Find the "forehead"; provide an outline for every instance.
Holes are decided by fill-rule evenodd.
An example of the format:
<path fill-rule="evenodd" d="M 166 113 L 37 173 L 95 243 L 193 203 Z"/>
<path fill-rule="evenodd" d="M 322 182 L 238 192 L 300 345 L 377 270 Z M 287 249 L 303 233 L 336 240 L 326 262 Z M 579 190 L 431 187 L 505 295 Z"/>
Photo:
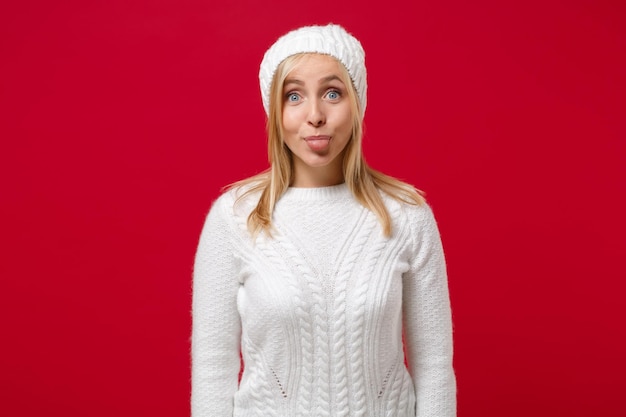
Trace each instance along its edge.
<path fill-rule="evenodd" d="M 313 80 L 326 78 L 330 75 L 334 75 L 344 80 L 345 70 L 342 71 L 343 65 L 336 59 L 329 55 L 314 53 L 308 53 L 300 56 L 295 61 L 293 66 L 287 75 L 287 81 L 291 79 L 308 79 Z"/>

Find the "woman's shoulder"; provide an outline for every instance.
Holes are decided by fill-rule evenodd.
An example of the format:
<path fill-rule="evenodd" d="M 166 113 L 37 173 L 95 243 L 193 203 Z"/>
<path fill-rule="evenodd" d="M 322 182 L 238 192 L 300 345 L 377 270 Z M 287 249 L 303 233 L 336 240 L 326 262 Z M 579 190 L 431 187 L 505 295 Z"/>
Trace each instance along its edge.
<path fill-rule="evenodd" d="M 396 196 L 392 196 L 382 192 L 382 197 L 386 207 L 390 215 L 394 221 L 410 225 L 410 227 L 416 231 L 421 229 L 428 228 L 437 227 L 435 217 L 431 206 L 428 201 L 424 198 L 419 201 L 410 200 Z"/>
<path fill-rule="evenodd" d="M 424 196 L 423 192 L 415 188 L 411 185 L 407 183 L 401 183 L 404 187 L 394 187 L 394 189 L 385 189 L 379 188 L 378 190 L 384 203 L 388 210 L 395 211 L 400 211 L 406 214 L 415 215 L 419 216 L 429 212 L 431 209 L 429 204 Z"/>
<path fill-rule="evenodd" d="M 213 203 L 211 207 L 211 212 L 218 212 L 222 215 L 229 217 L 237 218 L 240 217 L 247 218 L 249 214 L 258 203 L 261 193 L 255 190 L 253 186 L 244 184 L 242 185 L 236 185 L 226 188 L 217 198 Z"/>
<path fill-rule="evenodd" d="M 237 240 L 236 236 L 243 236 L 247 235 L 247 219 L 254 206 L 255 195 L 246 193 L 241 187 L 230 187 L 222 192 L 212 203 L 209 211 L 206 217 L 202 235 L 207 239 L 222 239 L 225 241 L 230 241 Z"/>
<path fill-rule="evenodd" d="M 216 201 L 227 206 L 233 207 L 237 212 L 246 211 L 249 213 L 258 203 L 263 190 L 267 187 L 269 176 L 269 171 L 265 171 L 260 173 L 236 182 L 224 188 L 223 192 Z"/>

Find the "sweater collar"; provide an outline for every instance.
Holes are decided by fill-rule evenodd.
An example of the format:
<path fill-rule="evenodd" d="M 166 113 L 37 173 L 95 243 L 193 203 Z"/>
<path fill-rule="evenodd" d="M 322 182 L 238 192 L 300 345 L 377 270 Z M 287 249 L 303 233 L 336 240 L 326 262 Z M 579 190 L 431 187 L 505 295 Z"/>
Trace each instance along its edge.
<path fill-rule="evenodd" d="M 285 192 L 281 198 L 292 200 L 309 201 L 334 200 L 351 197 L 351 193 L 346 183 L 345 182 L 340 184 L 332 186 L 307 188 L 289 187 Z"/>

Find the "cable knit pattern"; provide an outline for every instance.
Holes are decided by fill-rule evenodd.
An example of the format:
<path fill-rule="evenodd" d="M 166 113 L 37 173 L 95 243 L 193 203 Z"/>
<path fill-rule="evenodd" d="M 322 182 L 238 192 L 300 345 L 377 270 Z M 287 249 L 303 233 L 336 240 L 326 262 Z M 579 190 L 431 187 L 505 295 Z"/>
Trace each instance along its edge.
<path fill-rule="evenodd" d="M 235 205 L 236 189 L 224 194 L 214 203 L 203 229 L 196 257 L 194 272 L 192 357 L 192 417 L 199 417 L 357 417 L 456 417 L 456 389 L 452 363 L 452 328 L 444 257 L 436 223 L 428 206 L 411 206 L 383 197 L 394 222 L 392 237 L 385 238 L 376 217 L 355 201 L 346 184 L 322 188 L 289 188 L 279 201 L 274 212 L 275 230 L 271 238 L 261 234 L 254 243 L 246 230 L 246 217 L 257 201 L 251 197 Z M 244 362 L 244 371 L 239 384 L 240 352 Z M 402 341 L 403 331 L 406 343 L 406 362 Z"/>

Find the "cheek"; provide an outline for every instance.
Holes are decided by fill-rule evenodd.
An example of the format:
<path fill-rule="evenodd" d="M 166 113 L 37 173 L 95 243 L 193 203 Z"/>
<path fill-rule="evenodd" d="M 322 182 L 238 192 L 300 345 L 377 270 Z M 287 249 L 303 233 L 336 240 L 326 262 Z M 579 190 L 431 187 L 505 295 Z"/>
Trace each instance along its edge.
<path fill-rule="evenodd" d="M 338 113 L 338 119 L 337 117 L 338 126 L 341 130 L 343 132 L 351 132 L 352 130 L 352 116 L 351 112 L 349 108 L 345 108 L 347 109 L 342 109 L 342 111 Z"/>
<path fill-rule="evenodd" d="M 300 124 L 299 119 L 298 113 L 295 109 L 289 108 L 284 110 L 282 114 L 282 124 L 284 129 L 294 131 L 292 130 L 297 130 Z"/>

